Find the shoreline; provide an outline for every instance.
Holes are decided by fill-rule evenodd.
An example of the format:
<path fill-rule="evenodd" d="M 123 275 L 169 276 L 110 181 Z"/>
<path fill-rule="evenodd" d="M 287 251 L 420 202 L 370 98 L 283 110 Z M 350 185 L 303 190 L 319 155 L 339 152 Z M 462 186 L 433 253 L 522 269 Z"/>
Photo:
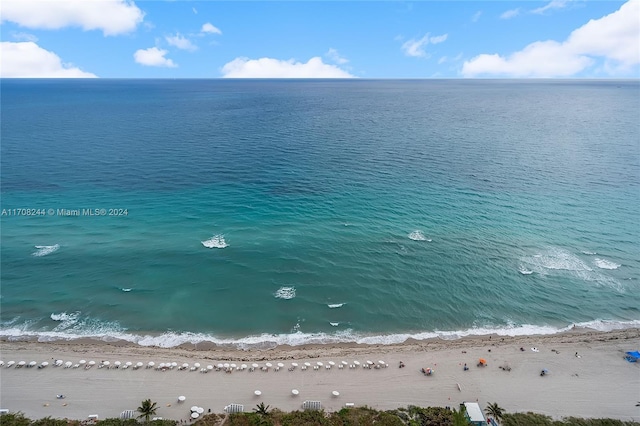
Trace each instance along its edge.
<path fill-rule="evenodd" d="M 531 411 L 555 417 L 604 417 L 637 421 L 640 417 L 636 389 L 640 389 L 640 365 L 624 361 L 623 352 L 640 349 L 640 328 L 613 331 L 573 330 L 561 334 L 532 336 L 475 336 L 452 340 L 411 341 L 390 345 L 334 344 L 291 346 L 282 345 L 272 349 L 236 349 L 190 345 L 172 348 L 142 347 L 133 343 L 116 343 L 89 341 L 51 342 L 0 342 L 1 361 L 51 362 L 47 368 L 0 368 L 0 408 L 23 412 L 33 419 L 49 416 L 63 418 L 86 419 L 88 415 L 98 414 L 100 419 L 119 416 L 122 411 L 136 408 L 143 399 L 151 398 L 159 404 L 158 417 L 188 421 L 189 407 L 195 404 L 218 413 L 229 403 L 243 404 L 247 412 L 261 402 L 286 411 L 299 410 L 304 400 L 320 400 L 327 411 L 337 411 L 349 403 L 381 409 L 395 409 L 409 405 L 428 406 L 455 406 L 464 401 L 478 401 L 482 406 L 495 401 L 508 412 Z M 281 362 L 286 366 L 280 371 L 234 371 L 230 374 L 214 370 L 207 374 L 197 372 L 170 370 L 164 372 L 142 367 L 138 370 L 52 367 L 54 358 L 76 363 L 81 359 L 101 361 L 161 362 L 202 363 L 202 367 L 220 362 L 273 363 Z M 289 370 L 291 362 L 315 364 L 333 362 L 339 364 L 344 360 L 349 363 L 384 360 L 390 367 L 377 369 L 348 368 Z M 424 376 L 419 369 L 428 367 L 435 369 L 434 376 Z M 476 367 L 479 358 L 487 359 L 487 367 Z M 186 404 L 177 403 L 177 395 L 186 395 Z M 542 368 L 550 369 L 549 376 L 539 377 Z M 61 393 L 68 396 L 63 403 L 54 397 Z M 300 389 L 300 396 L 292 397 L 290 389 Z M 262 397 L 252 395 L 255 389 L 262 390 Z M 333 389 L 341 392 L 339 397 L 331 396 Z M 465 363 L 470 367 L 469 372 L 462 369 Z M 406 368 L 397 368 L 401 360 Z M 509 365 L 509 371 L 498 368 Z"/>

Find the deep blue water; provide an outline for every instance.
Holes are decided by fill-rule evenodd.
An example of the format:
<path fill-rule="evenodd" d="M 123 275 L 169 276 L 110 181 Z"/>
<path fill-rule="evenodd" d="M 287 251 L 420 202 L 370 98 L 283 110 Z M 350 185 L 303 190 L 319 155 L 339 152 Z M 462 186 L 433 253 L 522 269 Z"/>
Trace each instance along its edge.
<path fill-rule="evenodd" d="M 602 329 L 640 325 L 640 86 L 638 81 L 541 81 L 441 80 L 412 81 L 172 80 L 6 80 L 1 80 L 1 290 L 0 337 L 45 339 L 78 337 L 121 338 L 145 344 L 173 345 L 204 340 L 245 344 L 343 341 L 388 342 L 439 335 L 445 337 L 494 332 L 520 334 L 557 332 L 575 324 Z M 79 210 L 79 216 L 63 216 L 64 210 Z"/>

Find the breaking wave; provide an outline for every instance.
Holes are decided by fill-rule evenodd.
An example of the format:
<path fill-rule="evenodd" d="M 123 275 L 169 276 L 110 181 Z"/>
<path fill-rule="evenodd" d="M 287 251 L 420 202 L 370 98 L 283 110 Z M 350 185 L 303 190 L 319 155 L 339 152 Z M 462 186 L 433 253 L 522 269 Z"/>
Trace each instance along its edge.
<path fill-rule="evenodd" d="M 337 304 L 329 304 L 327 305 L 328 307 L 333 309 L 335 308 L 339 308 L 345 305 L 345 303 L 339 303 Z"/>
<path fill-rule="evenodd" d="M 55 252 L 60 248 L 59 244 L 57 244 L 50 246 L 45 246 L 39 245 L 33 246 L 38 250 L 34 252 L 31 254 L 36 257 L 39 257 L 46 256 Z"/>
<path fill-rule="evenodd" d="M 275 292 L 274 296 L 277 298 L 283 299 L 287 300 L 295 298 L 296 294 L 296 290 L 295 287 L 281 287 Z"/>
<path fill-rule="evenodd" d="M 227 244 L 223 235 L 215 235 L 209 239 L 205 241 L 201 241 L 202 245 L 207 248 L 211 248 L 209 249 L 215 248 L 222 249 L 228 247 L 228 244 Z"/>
<path fill-rule="evenodd" d="M 432 240 L 425 237 L 425 235 L 419 230 L 415 230 L 408 235 L 408 238 L 415 241 L 424 241 L 431 242 Z"/>
<path fill-rule="evenodd" d="M 594 261 L 595 265 L 599 268 L 603 269 L 607 269 L 611 270 L 618 269 L 621 265 L 605 259 L 595 258 Z"/>

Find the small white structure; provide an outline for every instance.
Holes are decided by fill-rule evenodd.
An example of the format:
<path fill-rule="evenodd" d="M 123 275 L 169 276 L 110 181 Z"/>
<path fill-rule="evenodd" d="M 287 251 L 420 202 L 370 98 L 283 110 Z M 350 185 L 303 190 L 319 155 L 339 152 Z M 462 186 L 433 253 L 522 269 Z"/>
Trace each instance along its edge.
<path fill-rule="evenodd" d="M 475 426 L 483 426 L 486 424 L 486 420 L 480 407 L 478 403 L 474 402 L 464 402 L 463 404 L 465 408 L 467 418 L 469 422 Z"/>
<path fill-rule="evenodd" d="M 225 406 L 224 410 L 225 412 L 230 414 L 235 413 L 240 413 L 244 411 L 244 406 L 241 404 L 237 404 L 233 403 L 226 406 Z"/>
<path fill-rule="evenodd" d="M 302 407 L 303 409 L 308 410 L 322 410 L 321 401 L 310 401 L 308 400 L 303 402 Z"/>
<path fill-rule="evenodd" d="M 136 411 L 132 410 L 124 410 L 120 415 L 120 419 L 125 420 L 130 419 L 134 419 L 138 416 L 136 416 Z"/>

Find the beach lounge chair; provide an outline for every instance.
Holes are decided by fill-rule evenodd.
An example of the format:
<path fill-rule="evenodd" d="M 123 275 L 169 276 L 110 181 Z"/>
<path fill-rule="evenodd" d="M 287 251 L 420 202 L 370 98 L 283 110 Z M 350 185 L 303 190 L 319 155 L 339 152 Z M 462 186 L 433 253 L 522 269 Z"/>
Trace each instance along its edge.
<path fill-rule="evenodd" d="M 308 400 L 303 402 L 302 407 L 305 410 L 322 410 L 321 401 L 312 401 Z"/>

